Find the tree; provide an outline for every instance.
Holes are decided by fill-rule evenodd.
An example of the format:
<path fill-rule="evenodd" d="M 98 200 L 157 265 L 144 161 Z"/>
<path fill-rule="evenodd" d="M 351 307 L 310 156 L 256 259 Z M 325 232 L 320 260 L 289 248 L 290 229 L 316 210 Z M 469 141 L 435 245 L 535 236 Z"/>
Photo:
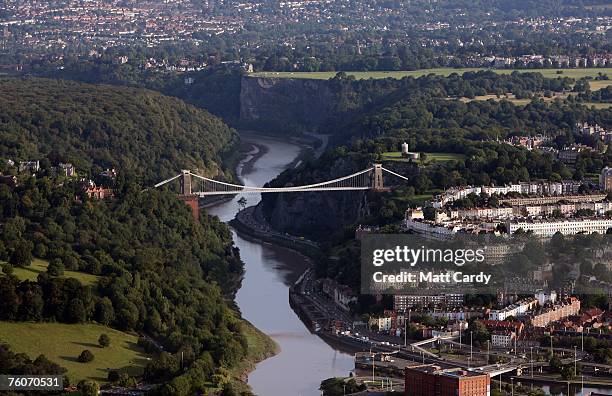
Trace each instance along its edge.
<path fill-rule="evenodd" d="M 163 387 L 161 393 L 162 396 L 187 396 L 191 394 L 191 387 L 189 378 L 185 375 L 182 375 L 175 378 Z"/>
<path fill-rule="evenodd" d="M 125 373 L 120 373 L 119 376 L 118 382 L 119 386 L 129 388 L 137 386 L 137 382 L 135 378 L 130 376 L 129 374 L 124 372 Z"/>
<path fill-rule="evenodd" d="M 30 265 L 32 261 L 32 250 L 31 243 L 29 244 L 25 241 L 18 243 L 18 244 L 11 255 L 10 259 L 10 263 L 15 266 L 22 267 L 26 267 Z"/>
<path fill-rule="evenodd" d="M 19 309 L 20 299 L 16 289 L 17 282 L 15 278 L 7 277 L 0 277 L 0 319 L 5 320 L 15 320 Z"/>
<path fill-rule="evenodd" d="M 247 199 L 245 197 L 241 197 L 237 202 L 240 208 L 240 210 L 244 210 L 247 204 Z"/>
<path fill-rule="evenodd" d="M 12 275 L 14 271 L 14 269 L 12 265 L 8 263 L 4 263 L 0 266 L 2 270 L 2 272 L 6 275 Z"/>
<path fill-rule="evenodd" d="M 223 396 L 238 396 L 238 393 L 236 392 L 231 384 L 232 383 L 229 383 L 225 384 L 222 391 L 220 395 Z"/>
<path fill-rule="evenodd" d="M 104 325 L 108 325 L 115 319 L 115 314 L 113 306 L 111 301 L 108 297 L 104 297 L 96 303 L 95 314 L 95 320 L 99 323 Z"/>
<path fill-rule="evenodd" d="M 101 334 L 98 340 L 99 345 L 103 348 L 107 347 L 109 346 L 111 342 L 110 338 L 107 334 L 103 333 L 104 334 Z"/>
<path fill-rule="evenodd" d="M 114 382 L 112 383 L 119 381 L 120 377 L 118 371 L 114 370 L 110 370 L 108 373 L 107 378 L 109 382 Z"/>
<path fill-rule="evenodd" d="M 162 352 L 157 358 L 147 364 L 144 371 L 144 377 L 149 380 L 154 380 L 161 381 L 166 380 L 173 377 L 175 373 L 179 371 L 180 366 L 178 361 L 175 357 L 170 354 L 166 352 Z"/>
<path fill-rule="evenodd" d="M 560 371 L 562 368 L 562 363 L 560 358 L 556 356 L 554 356 L 550 358 L 549 365 L 550 369 L 554 372 L 560 372 Z"/>
<path fill-rule="evenodd" d="M 47 272 L 52 276 L 62 276 L 64 273 L 65 268 L 63 262 L 59 259 L 53 259 L 47 268 Z"/>
<path fill-rule="evenodd" d="M 212 378 L 213 384 L 217 387 L 222 388 L 226 387 L 224 386 L 229 383 L 231 379 L 231 373 L 227 369 L 223 367 L 220 367 L 215 370 L 215 374 L 213 374 Z"/>
<path fill-rule="evenodd" d="M 79 362 L 84 363 L 88 363 L 94 360 L 94 357 L 93 353 L 89 350 L 83 350 L 79 356 L 78 359 Z"/>
<path fill-rule="evenodd" d="M 87 313 L 82 300 L 78 298 L 73 298 L 69 303 L 66 312 L 66 316 L 65 320 L 69 323 L 80 323 L 84 322 L 87 318 Z"/>
<path fill-rule="evenodd" d="M 435 220 L 436 210 L 436 209 L 430 206 L 429 206 L 425 208 L 424 207 L 423 212 L 424 218 L 427 220 Z"/>
<path fill-rule="evenodd" d="M 42 313 L 44 305 L 43 294 L 41 288 L 38 284 L 26 281 L 19 284 L 17 291 L 18 294 L 21 298 L 21 303 L 19 306 L 18 316 L 19 320 L 28 321 L 38 321 L 42 319 Z"/>
<path fill-rule="evenodd" d="M 100 388 L 99 384 L 95 381 L 91 380 L 83 380 L 78 383 L 77 388 L 83 396 L 96 396 L 99 394 Z"/>
<path fill-rule="evenodd" d="M 473 340 L 476 341 L 480 342 L 482 344 L 486 342 L 486 341 L 490 339 L 490 334 L 486 327 L 482 322 L 478 321 L 474 321 L 472 325 L 470 327 L 472 333 Z"/>
<path fill-rule="evenodd" d="M 365 385 L 358 385 L 354 378 L 349 379 L 341 378 L 330 378 L 322 381 L 319 389 L 322 391 L 324 396 L 341 396 L 346 394 L 350 394 L 365 390 Z"/>

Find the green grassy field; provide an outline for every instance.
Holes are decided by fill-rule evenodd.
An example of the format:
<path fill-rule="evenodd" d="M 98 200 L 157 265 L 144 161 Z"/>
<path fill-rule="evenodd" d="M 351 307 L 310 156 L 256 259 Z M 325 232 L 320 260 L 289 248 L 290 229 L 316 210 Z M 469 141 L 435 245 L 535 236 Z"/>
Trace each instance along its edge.
<path fill-rule="evenodd" d="M 137 345 L 137 337 L 132 335 L 95 324 L 82 324 L 36 323 L 24 322 L 26 323 L 0 322 L 0 340 L 8 343 L 15 352 L 26 353 L 31 359 L 35 359 L 38 355 L 43 354 L 51 360 L 67 369 L 72 383 L 84 379 L 93 379 L 97 381 L 106 381 L 108 369 L 117 369 L 127 372 L 131 375 L 140 375 L 148 360 L 146 355 Z M 76 359 L 84 349 L 88 349 L 96 356 L 91 363 L 80 363 Z M 111 346 L 104 348 L 100 348 L 97 341 L 101 333 L 105 333 L 111 338 Z"/>
<path fill-rule="evenodd" d="M 443 162 L 454 160 L 462 160 L 466 157 L 462 154 L 425 152 L 426 157 L 426 161 L 430 161 Z M 409 160 L 402 157 L 400 152 L 386 152 L 382 154 L 382 160 L 393 161 L 408 162 Z"/>
<path fill-rule="evenodd" d="M 495 101 L 506 100 L 518 106 L 523 106 L 529 104 L 533 99 L 518 99 L 512 94 L 507 94 L 499 97 L 496 95 L 490 95 L 476 96 L 473 98 L 469 98 L 463 97 L 458 99 L 464 102 L 493 100 Z M 539 99 L 545 102 L 549 102 L 553 101 L 557 99 L 565 99 L 569 96 L 576 96 L 576 93 L 559 93 L 561 94 L 556 94 L 551 97 L 540 96 Z M 587 102 L 582 103 L 588 107 L 594 107 L 597 109 L 604 109 L 612 107 L 612 103 L 605 103 Z M 450 100 L 455 98 L 447 98 Z"/>
<path fill-rule="evenodd" d="M 49 263 L 47 261 L 35 258 L 30 266 L 25 268 L 15 267 L 13 273 L 15 276 L 21 280 L 28 280 L 35 281 L 40 273 L 45 272 Z M 92 285 L 96 283 L 98 279 L 97 276 L 81 272 L 65 270 L 63 277 L 68 277 L 75 278 L 80 281 L 84 285 Z"/>
<path fill-rule="evenodd" d="M 453 73 L 461 74 L 471 71 L 486 70 L 482 68 L 436 68 L 432 69 L 427 69 L 411 71 L 382 71 L 360 72 L 345 72 L 359 79 L 367 79 L 394 78 L 399 79 L 407 76 L 418 77 L 432 73 L 440 75 L 447 76 Z M 588 76 L 595 77 L 599 73 L 606 74 L 612 79 L 612 68 L 583 68 L 581 69 L 526 69 L 516 70 L 522 73 L 527 72 L 540 72 L 545 78 L 568 77 L 577 79 Z M 261 77 L 290 78 L 325 79 L 329 79 L 335 76 L 338 72 L 260 72 L 254 73 L 250 76 Z M 612 84 L 612 80 L 605 81 L 590 81 L 591 89 L 600 89 Z M 499 74 L 509 74 L 515 71 L 515 70 L 490 69 Z M 558 70 L 563 73 L 557 74 Z"/>
<path fill-rule="evenodd" d="M 395 200 L 405 202 L 414 203 L 418 203 L 430 200 L 433 198 L 433 194 L 419 194 L 408 197 L 400 197 L 394 198 Z"/>
<path fill-rule="evenodd" d="M 597 109 L 605 109 L 610 108 L 612 107 L 612 103 L 598 103 L 586 102 L 588 103 L 584 103 L 584 105 L 590 107 L 594 107 Z"/>
<path fill-rule="evenodd" d="M 245 381 L 247 374 L 255 368 L 256 363 L 266 359 L 275 355 L 279 352 L 279 346 L 269 337 L 256 328 L 249 322 L 244 319 L 242 329 L 247 341 L 248 346 L 247 355 L 236 367 L 231 370 L 232 378 L 232 383 L 236 392 L 250 391 L 248 384 Z"/>

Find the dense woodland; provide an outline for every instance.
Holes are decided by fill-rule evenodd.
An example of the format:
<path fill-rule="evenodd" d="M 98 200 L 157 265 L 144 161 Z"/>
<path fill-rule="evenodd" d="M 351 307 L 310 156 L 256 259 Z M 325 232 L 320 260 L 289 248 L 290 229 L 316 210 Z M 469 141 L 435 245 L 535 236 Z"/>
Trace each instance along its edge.
<path fill-rule="evenodd" d="M 3 78 L 0 82 L 0 159 L 17 161 L 48 159 L 51 163 L 66 162 L 73 163 L 81 173 L 96 174 L 104 168 L 115 168 L 138 177 L 143 177 L 144 184 L 162 180 L 182 169 L 200 169 L 204 172 L 219 172 L 218 164 L 223 151 L 231 147 L 236 138 L 235 133 L 220 120 L 205 111 L 191 106 L 179 100 L 141 89 L 81 84 L 63 80 Z"/>
<path fill-rule="evenodd" d="M 238 251 L 234 248 L 229 229 L 217 219 L 204 215 L 196 222 L 190 210 L 169 191 L 143 188 L 143 180 L 151 180 L 173 173 L 182 166 L 195 166 L 215 170 L 222 150 L 234 140 L 233 132 L 219 120 L 178 100 L 141 90 L 44 80 L 11 80 L 0 81 L 1 100 L 0 159 L 35 159 L 43 162 L 70 161 L 85 175 L 108 166 L 115 166 L 120 174 L 113 184 L 115 199 L 89 200 L 79 179 L 52 175 L 46 166 L 36 175 L 18 173 L 18 186 L 0 185 L 0 320 L 81 323 L 93 321 L 119 329 L 145 335 L 158 343 L 142 342 L 152 352 L 161 344 L 165 350 L 145 368 L 145 378 L 150 382 L 168 384 L 159 389 L 164 395 L 193 394 L 212 384 L 222 386 L 229 376 L 218 370 L 233 368 L 246 354 L 246 344 L 239 315 L 230 302 L 239 286 L 243 270 Z M 46 260 L 50 266 L 33 281 L 22 281 L 12 274 L 15 268 L 28 266 L 34 258 Z M 65 277 L 64 270 L 82 271 L 99 277 L 94 285 L 83 285 L 77 279 Z M 15 168 L 3 161 L 3 170 L 15 173 Z M 183 371 L 180 366 L 176 353 L 183 355 Z M 22 369 L 16 367 L 9 372 L 17 373 Z M 20 357 L 24 364 L 32 365 Z"/>
<path fill-rule="evenodd" d="M 36 282 L 21 281 L 10 275 L 0 276 L 0 319 L 23 321 L 56 321 L 66 323 L 93 321 L 127 331 L 143 332 L 160 341 L 169 353 L 181 352 L 189 364 L 197 362 L 199 382 L 211 377 L 216 366 L 233 367 L 245 354 L 245 341 L 241 335 L 239 318 L 225 303 L 225 297 L 232 297 L 239 284 L 242 268 L 238 253 L 232 247 L 231 237 L 227 228 L 212 217 L 203 216 L 200 222 L 194 221 L 187 207 L 171 193 L 151 190 L 144 192 L 136 185 L 129 183 L 119 186 L 119 195 L 114 201 L 88 201 L 73 185 L 54 186 L 47 178 L 29 181 L 13 190 L 4 185 L 0 186 L 3 231 L 0 243 L 0 259 L 8 262 L 3 271 L 10 273 L 12 267 L 28 265 L 33 256 L 51 261 L 61 275 L 63 268 L 91 273 L 100 277 L 96 286 L 83 286 L 75 279 L 54 276 L 43 272 Z M 149 379 L 155 381 L 170 379 L 179 373 L 172 356 L 167 356 L 174 364 L 153 362 L 155 373 L 149 372 Z"/>

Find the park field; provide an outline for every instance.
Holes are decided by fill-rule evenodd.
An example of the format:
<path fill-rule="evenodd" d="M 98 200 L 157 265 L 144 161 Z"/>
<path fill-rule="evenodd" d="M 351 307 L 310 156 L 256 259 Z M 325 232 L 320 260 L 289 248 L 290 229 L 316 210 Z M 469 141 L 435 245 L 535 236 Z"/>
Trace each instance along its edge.
<path fill-rule="evenodd" d="M 449 153 L 445 153 L 425 152 L 426 158 L 426 161 L 444 162 L 448 161 L 457 160 L 457 161 L 465 159 L 465 156 L 462 154 Z M 401 156 L 401 152 L 386 152 L 382 154 L 382 159 L 388 161 L 408 162 L 409 160 Z"/>
<path fill-rule="evenodd" d="M 58 323 L 6 322 L 0 322 L 0 342 L 5 342 L 9 344 L 14 352 L 25 353 L 33 360 L 42 353 L 52 361 L 67 369 L 70 380 L 75 383 L 83 379 L 91 379 L 105 383 L 109 368 L 127 372 L 131 375 L 140 375 L 144 367 L 148 362 L 148 358 L 142 349 L 137 346 L 137 336 L 118 331 L 101 325 L 93 324 L 62 324 Z M 81 363 L 76 359 L 84 349 L 89 349 L 95 357 L 93 361 L 88 363 Z M 107 348 L 98 347 L 98 338 L 103 332 L 110 337 L 111 343 Z"/>
<path fill-rule="evenodd" d="M 47 268 L 49 264 L 47 261 L 35 258 L 30 266 L 22 268 L 20 267 L 14 267 L 13 275 L 14 275 L 21 280 L 25 280 L 36 281 L 39 274 L 47 271 Z M 84 285 L 92 285 L 97 283 L 98 278 L 97 276 L 86 273 L 75 271 L 66 270 L 62 277 L 69 278 L 75 278 L 80 281 Z"/>
<path fill-rule="evenodd" d="M 345 72 L 349 75 L 353 76 L 357 79 L 371 79 L 392 78 L 399 79 L 409 76 L 417 78 L 429 74 L 435 74 L 447 76 L 453 73 L 462 74 L 482 70 L 491 70 L 500 74 L 509 74 L 515 71 L 522 73 L 529 72 L 540 72 L 545 78 L 568 77 L 577 79 L 589 76 L 595 78 L 599 73 L 606 74 L 611 78 L 611 80 L 599 81 L 590 81 L 591 89 L 593 90 L 600 89 L 609 85 L 612 85 L 612 68 L 590 68 L 568 69 L 522 69 L 518 70 L 474 68 L 435 68 L 410 71 L 379 71 L 357 72 Z M 331 79 L 338 73 L 334 71 L 332 72 L 259 72 L 250 74 L 250 76 L 259 77 L 288 78 L 323 79 Z"/>
<path fill-rule="evenodd" d="M 466 103 L 473 101 L 480 101 L 493 100 L 495 101 L 506 100 L 518 106 L 524 106 L 531 103 L 532 99 L 527 98 L 523 99 L 518 99 L 512 94 L 508 94 L 498 97 L 495 95 L 490 95 L 476 96 L 473 98 L 469 98 L 463 97 L 458 99 Z M 570 96 L 575 95 L 574 93 L 559 93 L 549 97 L 540 96 L 537 98 L 546 102 L 551 102 L 557 99 L 563 100 Z M 583 105 L 587 107 L 593 107 L 597 109 L 606 109 L 612 107 L 612 103 L 582 102 Z M 455 98 L 447 98 L 450 100 Z"/>
<path fill-rule="evenodd" d="M 605 109 L 612 108 L 612 103 L 600 103 L 588 102 L 583 104 L 588 107 L 593 107 L 597 109 Z"/>

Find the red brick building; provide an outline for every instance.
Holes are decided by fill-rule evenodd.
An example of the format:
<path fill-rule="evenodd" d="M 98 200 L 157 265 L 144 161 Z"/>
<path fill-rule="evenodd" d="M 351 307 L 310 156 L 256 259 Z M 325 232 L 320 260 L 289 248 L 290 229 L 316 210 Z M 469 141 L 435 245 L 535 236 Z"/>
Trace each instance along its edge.
<path fill-rule="evenodd" d="M 458 369 L 443 369 L 439 366 L 430 364 L 405 368 L 405 396 L 490 396 L 490 379 L 488 374 L 476 373 Z"/>
<path fill-rule="evenodd" d="M 524 328 L 524 323 L 517 321 L 507 321 L 485 320 L 479 320 L 487 329 L 487 330 L 491 332 L 496 331 L 514 331 L 517 335 L 522 332 Z"/>
<path fill-rule="evenodd" d="M 114 190 L 106 188 L 93 186 L 90 186 L 85 189 L 85 193 L 87 194 L 90 199 L 101 199 L 114 198 Z"/>

